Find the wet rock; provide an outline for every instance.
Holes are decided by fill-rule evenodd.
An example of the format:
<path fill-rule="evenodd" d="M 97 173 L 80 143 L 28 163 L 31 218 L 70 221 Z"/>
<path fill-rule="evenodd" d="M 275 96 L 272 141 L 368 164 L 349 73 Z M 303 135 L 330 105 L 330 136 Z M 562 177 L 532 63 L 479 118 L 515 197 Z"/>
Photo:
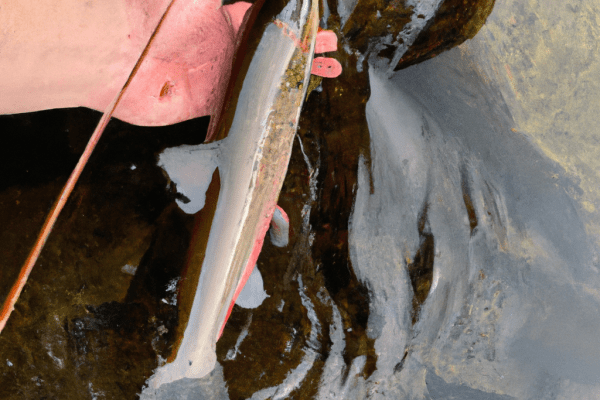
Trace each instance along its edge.
<path fill-rule="evenodd" d="M 356 1 L 340 0 L 334 4 L 329 4 L 330 8 L 338 11 L 338 15 L 331 14 L 327 22 L 333 26 L 339 26 L 343 45 L 347 46 L 346 51 L 358 51 L 362 60 L 367 60 L 372 64 L 391 71 L 402 69 L 433 57 L 475 36 L 493 9 L 494 0 L 448 0 L 444 1 L 434 0 L 361 0 Z"/>

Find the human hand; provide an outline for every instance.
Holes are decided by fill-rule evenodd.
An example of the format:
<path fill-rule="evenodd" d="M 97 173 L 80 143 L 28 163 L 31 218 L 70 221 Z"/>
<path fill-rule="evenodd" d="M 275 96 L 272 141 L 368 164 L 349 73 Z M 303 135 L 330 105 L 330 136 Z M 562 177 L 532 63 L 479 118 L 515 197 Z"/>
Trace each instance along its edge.
<path fill-rule="evenodd" d="M 251 4 L 243 2 L 222 6 L 220 0 L 206 0 L 194 2 L 178 0 L 174 3 L 137 74 L 129 86 L 113 115 L 121 120 L 138 125 L 168 125 L 201 116 L 214 114 L 221 101 L 231 73 L 231 64 L 236 46 L 236 39 L 243 23 L 244 16 Z M 160 2 L 149 4 L 142 1 L 133 1 L 128 12 L 128 21 L 133 30 L 128 37 L 128 46 L 140 50 L 131 52 L 138 55 L 148 40 L 166 6 Z M 113 79 L 110 85 L 88 93 L 83 105 L 100 110 L 106 108 L 125 80 L 133 66 L 130 59 L 122 59 L 116 66 L 118 79 Z"/>
<path fill-rule="evenodd" d="M 97 3 L 74 0 L 7 0 L 0 14 L 0 41 L 3 56 L 0 60 L 0 85 L 3 89 L 3 97 L 0 101 L 0 114 L 11 114 L 50 109 L 82 106 L 104 111 L 126 81 L 168 4 L 170 0 L 105 0 Z M 221 7 L 221 0 L 175 0 L 141 66 L 113 114 L 117 118 L 133 124 L 149 126 L 168 125 L 205 115 L 215 115 L 222 102 L 231 73 L 231 65 L 236 49 L 236 41 L 242 29 L 244 17 L 251 5 L 243 1 Z M 327 75 L 342 69 L 338 66 L 332 66 L 318 59 L 314 73 Z M 316 42 L 335 40 L 335 35 L 326 39 L 326 35 Z"/>

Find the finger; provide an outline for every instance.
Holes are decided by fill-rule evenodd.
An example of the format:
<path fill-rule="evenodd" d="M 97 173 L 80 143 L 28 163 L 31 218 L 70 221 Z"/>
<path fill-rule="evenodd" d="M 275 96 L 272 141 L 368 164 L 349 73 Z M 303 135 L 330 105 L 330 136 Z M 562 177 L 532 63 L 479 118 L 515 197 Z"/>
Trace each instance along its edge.
<path fill-rule="evenodd" d="M 243 20 L 246 13 L 252 4 L 247 2 L 240 1 L 233 4 L 226 5 L 222 6 L 222 10 L 225 15 L 228 19 L 235 35 L 237 34 L 242 26 Z"/>
<path fill-rule="evenodd" d="M 342 71 L 342 67 L 340 63 L 335 59 L 327 57 L 316 57 L 313 61 L 311 73 L 318 76 L 329 78 L 334 78 L 340 75 Z"/>
<path fill-rule="evenodd" d="M 337 51 L 337 44 L 338 40 L 336 35 L 333 31 L 329 30 L 321 30 L 317 33 L 316 40 L 315 49 L 315 53 L 321 53 L 328 52 Z"/>

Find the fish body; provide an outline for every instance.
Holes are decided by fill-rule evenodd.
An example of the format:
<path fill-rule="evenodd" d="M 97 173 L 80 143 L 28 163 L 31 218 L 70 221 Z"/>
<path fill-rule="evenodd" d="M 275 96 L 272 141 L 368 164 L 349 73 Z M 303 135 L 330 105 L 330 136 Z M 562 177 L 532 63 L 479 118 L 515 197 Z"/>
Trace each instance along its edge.
<path fill-rule="evenodd" d="M 247 69 L 233 107 L 229 110 L 228 133 L 225 138 L 209 144 L 188 147 L 190 162 L 198 163 L 206 178 L 201 190 L 218 180 L 220 187 L 203 257 L 201 270 L 188 321 L 174 360 L 158 368 L 149 385 L 154 387 L 183 378 L 201 378 L 213 370 L 216 360 L 216 344 L 235 301 L 255 265 L 272 218 L 287 169 L 301 109 L 309 82 L 318 24 L 318 3 L 313 0 L 291 0 L 265 28 Z M 168 151 L 162 154 L 159 162 L 173 178 L 178 172 L 169 170 L 173 157 Z M 203 207 L 215 198 L 199 202 Z"/>

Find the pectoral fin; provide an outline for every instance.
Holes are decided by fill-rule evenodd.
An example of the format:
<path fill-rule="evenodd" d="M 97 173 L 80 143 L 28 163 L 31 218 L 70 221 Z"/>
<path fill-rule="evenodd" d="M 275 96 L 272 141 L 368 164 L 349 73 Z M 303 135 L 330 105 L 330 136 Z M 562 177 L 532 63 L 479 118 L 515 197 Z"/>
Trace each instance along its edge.
<path fill-rule="evenodd" d="M 263 279 L 259 270 L 255 265 L 250 276 L 249 277 L 235 302 L 239 306 L 247 309 L 259 307 L 268 296 L 264 289 Z"/>
<path fill-rule="evenodd" d="M 221 157 L 221 152 L 225 140 L 217 142 L 192 146 L 187 145 L 166 149 L 160 154 L 158 164 L 168 175 L 171 181 L 175 183 L 178 193 L 182 194 L 188 201 L 179 199 L 175 201 L 183 211 L 189 214 L 194 214 L 204 207 L 205 201 L 205 194 L 215 170 L 219 165 Z"/>
<path fill-rule="evenodd" d="M 278 247 L 284 247 L 288 245 L 289 239 L 289 219 L 286 213 L 281 207 L 277 206 L 274 212 L 271 222 L 269 231 L 272 244 Z"/>

